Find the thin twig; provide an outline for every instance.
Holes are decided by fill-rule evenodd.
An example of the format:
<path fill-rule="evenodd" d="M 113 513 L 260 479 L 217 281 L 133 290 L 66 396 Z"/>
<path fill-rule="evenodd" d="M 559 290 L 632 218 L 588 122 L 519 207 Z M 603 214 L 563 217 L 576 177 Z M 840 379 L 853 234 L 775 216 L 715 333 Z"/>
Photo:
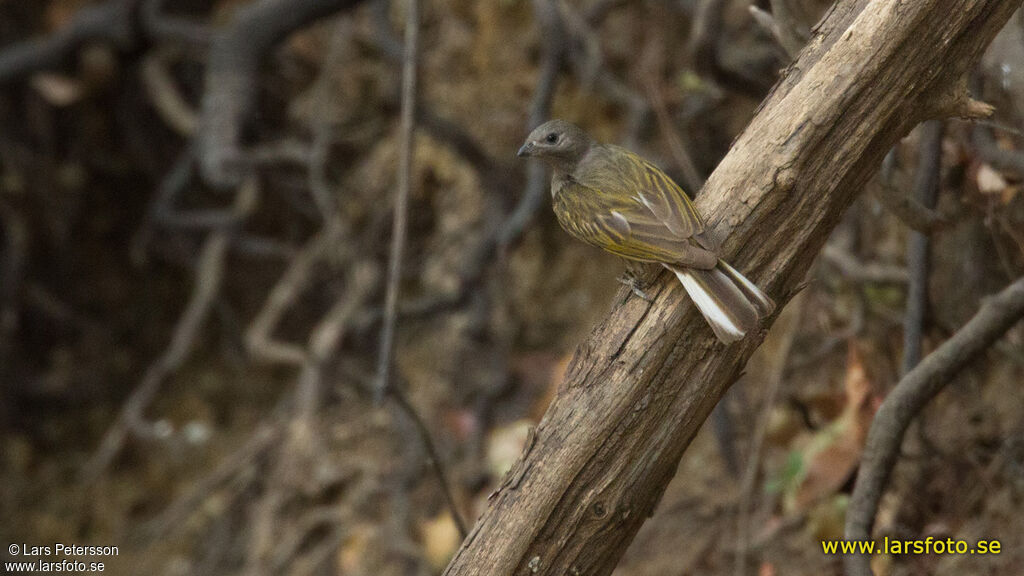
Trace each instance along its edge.
<path fill-rule="evenodd" d="M 226 229 L 211 233 L 201 249 L 193 294 L 176 326 L 169 345 L 163 353 L 147 370 L 140 384 L 129 396 L 115 422 L 107 431 L 97 452 L 85 467 L 85 477 L 88 482 L 94 480 L 102 473 L 118 454 L 131 434 L 154 436 L 157 432 L 144 420 L 144 412 L 156 395 L 164 381 L 178 369 L 188 356 L 220 290 L 231 240 L 230 231 Z M 259 186 L 255 179 L 249 179 L 241 186 L 235 198 L 233 210 L 241 217 L 252 212 L 258 198 Z"/>
<path fill-rule="evenodd" d="M 557 19 L 562 32 L 571 41 L 563 47 L 565 51 L 564 58 L 571 64 L 575 74 L 584 85 L 626 110 L 627 117 L 624 143 L 629 147 L 638 147 L 640 134 L 646 125 L 650 115 L 650 107 L 642 94 L 617 77 L 607 65 L 602 53 L 599 34 L 592 28 L 598 22 L 591 22 L 567 3 L 556 2 L 553 17 Z M 547 34 L 543 37 L 546 43 L 558 42 L 560 37 Z"/>
<path fill-rule="evenodd" d="M 797 297 L 790 303 L 789 324 L 782 327 L 785 331 L 776 353 L 778 359 L 773 370 L 769 375 L 764 399 L 752 440 L 742 478 L 740 497 L 738 504 L 736 555 L 734 559 L 734 576 L 741 576 L 746 573 L 747 557 L 749 550 L 749 523 L 755 485 L 760 472 L 762 453 L 771 417 L 785 373 L 802 312 L 805 298 Z"/>
<path fill-rule="evenodd" d="M 723 64 L 720 55 L 719 44 L 722 40 L 724 25 L 723 13 L 728 2 L 724 0 L 699 0 L 690 29 L 690 49 L 695 66 L 698 72 L 712 79 L 724 88 L 760 100 L 771 87 L 771 83 L 765 79 L 750 77 Z"/>
<path fill-rule="evenodd" d="M 909 276 L 904 324 L 903 356 L 901 374 L 905 375 L 920 361 L 921 353 L 923 326 L 928 306 L 929 247 L 930 243 L 927 235 L 917 231 L 912 231 L 908 240 L 907 264 Z M 941 120 L 931 120 L 921 125 L 921 135 L 919 147 L 919 160 L 914 185 L 914 199 L 927 209 L 933 209 L 936 203 L 939 190 L 944 125 Z"/>
<path fill-rule="evenodd" d="M 174 210 L 173 206 L 177 199 L 191 183 L 193 174 L 193 167 L 195 163 L 194 148 L 190 145 L 179 153 L 178 157 L 163 177 L 157 188 L 143 221 L 131 241 L 131 256 L 133 263 L 140 267 L 146 260 L 148 247 L 154 236 L 157 227 L 164 224 L 166 218 Z"/>
<path fill-rule="evenodd" d="M 553 98 L 566 49 L 564 40 L 565 32 L 557 7 L 551 0 L 533 0 L 534 13 L 542 32 L 542 58 L 540 68 L 540 75 L 531 101 L 527 129 L 527 133 L 548 119 Z M 513 246 L 521 237 L 542 204 L 547 190 L 546 170 L 540 162 L 529 162 L 527 168 L 527 183 L 522 196 L 516 206 L 505 220 L 497 236 L 497 250 L 502 252 Z"/>
<path fill-rule="evenodd" d="M 704 183 L 704 178 L 693 159 L 679 132 L 676 128 L 662 94 L 659 71 L 652 62 L 650 66 L 644 67 L 641 76 L 644 84 L 648 99 L 655 114 L 660 131 L 669 144 L 669 149 L 676 164 L 682 172 L 685 180 L 684 184 L 692 195 L 702 188 Z M 647 51 L 651 60 L 657 56 L 660 61 L 662 56 L 654 51 L 661 51 L 660 44 L 651 42 Z"/>
<path fill-rule="evenodd" d="M 810 30 L 804 26 L 790 8 L 788 3 L 781 0 L 771 0 L 771 14 L 754 5 L 749 6 L 748 10 L 755 21 L 769 32 L 790 60 L 795 60 L 810 37 Z"/>
<path fill-rule="evenodd" d="M 499 192 L 508 187 L 508 175 L 509 169 L 506 163 L 499 163 L 487 153 L 479 142 L 463 129 L 461 125 L 436 115 L 421 102 L 418 102 L 417 117 L 417 125 L 432 136 L 448 145 L 468 162 L 477 168 L 488 187 L 492 187 Z"/>
<path fill-rule="evenodd" d="M 308 431 L 311 427 L 311 420 L 318 407 L 323 368 L 334 357 L 339 346 L 346 326 L 356 310 L 363 306 L 368 296 L 377 284 L 378 273 L 375 267 L 357 263 L 353 267 L 345 293 L 338 298 L 311 334 L 307 348 L 306 359 L 299 376 L 295 417 Z"/>
<path fill-rule="evenodd" d="M 486 236 L 465 260 L 459 293 L 450 298 L 432 301 L 420 308 L 430 313 L 447 310 L 465 303 L 484 277 L 488 265 L 496 255 L 506 252 L 520 240 L 542 206 L 547 189 L 546 170 L 538 163 L 532 162 L 527 165 L 527 183 L 519 200 L 509 213 L 494 213 L 490 218 L 495 233 Z M 527 131 L 548 119 L 560 72 L 566 57 L 567 45 L 564 39 L 566 29 L 558 7 L 552 0 L 533 0 L 534 11 L 544 38 L 540 76 L 535 87 L 526 127 Z M 508 172 L 499 169 L 492 163 L 491 170 L 483 174 L 485 178 L 492 174 L 501 175 Z M 505 182 L 508 178 L 500 177 L 499 182 Z"/>
<path fill-rule="evenodd" d="M 232 251 L 241 256 L 252 259 L 261 259 L 278 260 L 289 262 L 297 255 L 298 251 L 292 244 L 268 236 L 264 236 L 243 232 L 237 232 L 232 239 Z"/>
<path fill-rule="evenodd" d="M 459 124 L 438 116 L 422 102 L 418 101 L 416 113 L 417 126 L 450 147 L 478 170 L 487 187 L 502 192 L 507 186 L 509 168 L 507 163 L 497 161 L 489 155 L 481 144 Z M 371 5 L 371 18 L 374 25 L 374 34 L 372 38 L 375 47 L 383 57 L 394 63 L 402 63 L 404 49 L 402 40 L 392 30 L 388 15 L 390 0 L 375 0 Z"/>
<path fill-rule="evenodd" d="M 872 188 L 873 194 L 879 203 L 911 230 L 924 234 L 929 234 L 947 224 L 948 220 L 940 213 L 934 209 L 926 207 L 919 201 L 895 187 L 883 182 Z"/>
<path fill-rule="evenodd" d="M 299 366 L 303 365 L 307 360 L 307 351 L 299 345 L 274 339 L 273 333 L 281 317 L 310 282 L 315 264 L 325 257 L 330 248 L 338 244 L 340 236 L 335 232 L 336 228 L 331 230 L 322 232 L 310 240 L 291 261 L 288 267 L 268 295 L 263 307 L 251 323 L 245 335 L 246 348 L 253 357 L 261 361 Z"/>
<path fill-rule="evenodd" d="M 113 0 L 108 2 L 84 8 L 78 11 L 68 25 L 56 33 L 47 37 L 29 40 L 3 49 L 0 53 L 0 85 L 17 81 L 34 72 L 58 66 L 82 46 L 92 42 L 108 42 L 124 50 L 136 42 L 134 15 L 138 0 Z"/>
<path fill-rule="evenodd" d="M 903 284 L 908 282 L 908 274 L 906 269 L 901 266 L 872 262 L 863 262 L 845 250 L 832 244 L 827 244 L 821 254 L 824 260 L 837 268 L 844 278 L 856 282 Z"/>
<path fill-rule="evenodd" d="M 491 218 L 494 234 L 488 234 L 466 259 L 459 293 L 443 299 L 429 298 L 425 306 L 414 306 L 418 311 L 414 315 L 427 315 L 452 309 L 465 303 L 469 292 L 478 286 L 487 266 L 497 254 L 505 252 L 519 241 L 542 206 L 547 186 L 544 167 L 531 163 L 527 168 L 527 183 L 519 200 L 509 213 L 496 214 Z M 539 76 L 531 102 L 526 131 L 548 119 L 559 74 L 565 63 L 568 50 L 567 35 L 584 36 L 583 30 L 568 31 L 559 6 L 551 0 L 534 0 L 534 10 L 544 38 Z M 508 173 L 511 169 L 507 164 L 493 159 L 476 140 L 456 124 L 435 115 L 420 102 L 417 111 L 418 125 L 451 147 L 477 169 L 487 188 L 496 191 L 495 197 L 503 198 L 510 194 Z M 401 52 L 402 42 L 394 35 L 387 17 L 387 0 L 378 0 L 373 4 L 372 15 L 376 33 L 373 39 L 384 57 L 395 61 Z M 638 107 L 646 111 L 646 104 L 603 70 L 596 82 L 631 110 Z M 586 28 L 589 24 L 563 5 L 569 15 L 575 15 L 581 23 L 576 28 Z"/>
<path fill-rule="evenodd" d="M 313 574 L 322 574 L 323 566 L 339 549 L 354 524 L 353 519 L 354 513 L 348 509 L 340 510 L 333 506 L 325 506 L 320 510 L 315 510 L 302 519 L 294 533 L 292 546 L 275 559 L 274 565 L 280 574 L 287 569 L 287 573 L 296 576 L 307 576 Z M 329 534 L 321 539 L 319 543 L 306 550 L 301 545 L 312 534 L 329 528 Z"/>
<path fill-rule="evenodd" d="M 913 420 L 930 401 L 960 372 L 992 345 L 1024 316 L 1024 277 L 984 302 L 978 312 L 968 323 L 901 379 L 899 383 L 882 403 L 872 422 L 846 519 L 845 536 L 846 540 L 861 540 L 870 538 L 879 503 L 898 458 L 904 434 Z M 870 555 L 851 554 L 843 557 L 847 576 L 870 576 Z"/>
<path fill-rule="evenodd" d="M 404 54 L 404 47 L 402 41 L 393 30 L 389 16 L 390 0 L 374 0 L 370 7 L 370 15 L 375 34 L 374 39 L 378 48 L 386 58 L 394 62 L 401 62 Z"/>
<path fill-rule="evenodd" d="M 947 218 L 933 208 L 928 208 L 911 194 L 905 193 L 894 185 L 892 181 L 896 162 L 896 146 L 886 156 L 874 185 L 868 188 L 879 203 L 904 224 L 911 229 L 928 235 L 948 223 Z"/>
<path fill-rule="evenodd" d="M 279 573 L 294 556 L 309 533 L 302 529 L 283 540 L 276 538 L 274 529 L 296 492 L 318 493 L 323 490 L 323 478 L 309 472 L 320 458 L 323 451 L 317 429 L 316 415 L 320 407 L 324 369 L 338 353 L 344 335 L 356 310 L 363 306 L 376 287 L 378 274 L 375 265 L 362 262 L 351 266 L 344 293 L 337 298 L 329 310 L 311 332 L 306 347 L 295 352 L 302 360 L 283 442 L 277 447 L 266 488 L 254 509 L 246 574 Z M 292 266 L 275 288 L 261 316 L 272 308 L 283 308 L 282 291 L 297 290 L 301 274 L 306 274 L 313 260 L 321 256 L 330 233 L 324 230 L 301 253 L 302 264 Z M 339 230 L 340 226 L 325 225 L 325 230 Z"/>
<path fill-rule="evenodd" d="M 398 301 L 407 229 L 407 214 L 412 175 L 417 81 L 417 67 L 419 44 L 419 0 L 407 0 L 407 6 L 404 47 L 401 119 L 400 130 L 398 180 L 396 188 L 392 234 L 385 303 L 384 320 L 381 333 L 375 392 L 377 402 L 382 402 L 390 387 L 395 326 L 397 319 Z"/>
<path fill-rule="evenodd" d="M 452 486 L 447 473 L 445 463 L 437 446 L 433 439 L 425 419 L 418 412 L 400 385 L 393 385 L 389 390 L 389 398 L 394 400 L 395 404 L 412 422 L 419 438 L 431 462 L 432 467 L 438 479 L 439 486 L 442 491 L 453 518 L 464 539 L 467 534 L 467 524 L 459 510 Z M 353 366 L 347 366 L 346 375 L 364 387 L 372 389 L 373 382 L 373 376 Z"/>
<path fill-rule="evenodd" d="M 463 539 L 468 535 L 468 526 L 457 505 L 451 483 L 446 472 L 444 463 L 437 448 L 432 439 L 431 433 L 425 422 L 412 405 L 402 390 L 397 386 L 393 386 L 390 392 L 391 396 L 399 406 L 413 422 L 424 447 L 429 457 L 433 469 L 438 479 L 442 491 L 457 527 Z"/>
<path fill-rule="evenodd" d="M 975 150 L 979 157 L 998 170 L 1010 172 L 1024 177 L 1024 154 L 1017 151 L 1000 148 L 997 144 L 989 127 L 976 122 L 972 130 L 972 138 Z"/>
<path fill-rule="evenodd" d="M 167 507 L 154 519 L 145 524 L 137 536 L 143 541 L 150 542 L 164 538 L 172 528 L 185 520 L 189 514 L 216 490 L 236 477 L 240 471 L 251 464 L 279 439 L 281 427 L 270 424 L 263 424 L 243 443 L 218 463 L 212 472 L 197 482 L 192 483 L 188 490 Z"/>
<path fill-rule="evenodd" d="M 337 24 L 331 36 L 328 50 L 314 88 L 316 112 L 314 117 L 318 119 L 312 128 L 313 134 L 313 141 L 310 152 L 308 171 L 311 195 L 324 223 L 331 225 L 337 222 L 338 205 L 335 187 L 328 181 L 326 170 L 329 160 L 329 155 L 336 125 L 335 116 L 331 107 L 338 77 L 339 63 L 346 48 L 354 25 L 346 19 Z"/>
<path fill-rule="evenodd" d="M 168 126 L 180 135 L 188 138 L 195 132 L 198 121 L 197 113 L 181 94 L 167 65 L 166 59 L 171 55 L 166 51 L 155 50 L 143 57 L 140 69 L 143 86 L 155 110 Z"/>

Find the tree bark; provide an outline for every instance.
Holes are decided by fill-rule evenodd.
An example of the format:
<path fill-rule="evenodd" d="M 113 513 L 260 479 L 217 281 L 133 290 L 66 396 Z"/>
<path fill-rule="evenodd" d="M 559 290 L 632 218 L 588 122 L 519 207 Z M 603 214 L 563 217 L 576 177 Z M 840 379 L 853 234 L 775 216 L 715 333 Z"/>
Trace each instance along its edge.
<path fill-rule="evenodd" d="M 796 293 L 809 266 L 844 211 L 878 167 L 887 151 L 918 122 L 939 116 L 981 116 L 991 110 L 966 96 L 965 74 L 1022 1 L 1018 0 L 839 0 L 816 30 L 797 61 L 789 68 L 708 181 L 697 202 L 715 238 L 724 239 L 721 254 L 783 305 Z M 609 575 L 641 525 L 653 511 L 693 436 L 764 337 L 763 331 L 731 346 L 721 346 L 671 275 L 663 275 L 649 293 L 655 296 L 653 304 L 621 292 L 613 310 L 576 352 L 557 395 L 514 467 L 446 570 L 446 575 Z"/>

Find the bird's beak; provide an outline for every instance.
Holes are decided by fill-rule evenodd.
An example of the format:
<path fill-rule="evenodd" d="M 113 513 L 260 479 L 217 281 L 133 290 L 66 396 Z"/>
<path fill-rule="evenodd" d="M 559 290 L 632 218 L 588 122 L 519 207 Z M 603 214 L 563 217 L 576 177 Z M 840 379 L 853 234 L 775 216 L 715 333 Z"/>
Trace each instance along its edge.
<path fill-rule="evenodd" d="M 518 150 L 517 155 L 519 157 L 529 157 L 533 151 L 534 145 L 532 142 L 527 142 Z"/>

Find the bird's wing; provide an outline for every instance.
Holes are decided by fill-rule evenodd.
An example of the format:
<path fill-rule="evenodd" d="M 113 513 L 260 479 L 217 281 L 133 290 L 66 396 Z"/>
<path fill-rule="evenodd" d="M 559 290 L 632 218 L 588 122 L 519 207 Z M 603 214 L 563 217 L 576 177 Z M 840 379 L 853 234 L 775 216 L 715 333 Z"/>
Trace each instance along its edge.
<path fill-rule="evenodd" d="M 576 237 L 624 257 L 639 260 L 665 262 L 693 261 L 696 257 L 706 266 L 715 266 L 707 250 L 698 247 L 704 223 L 688 197 L 669 177 L 656 167 L 638 156 L 619 147 L 607 146 L 572 175 L 555 196 L 555 211 L 564 227 Z"/>
<path fill-rule="evenodd" d="M 704 222 L 691 201 L 679 186 L 659 168 L 632 152 L 616 146 L 606 145 L 599 155 L 575 176 L 581 184 L 601 191 L 603 196 L 631 199 L 619 210 L 634 228 L 664 227 L 676 240 L 698 236 L 704 229 Z"/>
<path fill-rule="evenodd" d="M 628 196 L 611 195 L 572 180 L 562 186 L 554 197 L 553 208 L 562 226 L 572 235 L 583 241 L 629 259 L 656 262 L 675 262 L 694 251 L 694 245 L 688 237 L 676 235 L 638 201 Z"/>

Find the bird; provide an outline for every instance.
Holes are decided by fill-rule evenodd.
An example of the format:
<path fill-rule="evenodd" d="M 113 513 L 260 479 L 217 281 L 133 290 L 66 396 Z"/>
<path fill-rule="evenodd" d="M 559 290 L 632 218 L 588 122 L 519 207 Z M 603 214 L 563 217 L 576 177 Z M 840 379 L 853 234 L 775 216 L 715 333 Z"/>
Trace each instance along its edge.
<path fill-rule="evenodd" d="M 704 221 L 687 195 L 673 180 L 654 164 L 625 148 L 595 141 L 581 128 L 567 121 L 554 118 L 535 128 L 518 151 L 516 156 L 542 160 L 552 168 L 551 191 L 553 210 L 562 228 L 577 239 L 617 255 L 630 262 L 657 263 L 674 273 L 719 340 L 726 344 L 740 340 L 774 310 L 775 304 L 762 290 L 717 255 L 717 248 L 707 235 Z M 646 297 L 637 289 L 635 275 L 632 279 L 634 292 Z"/>

